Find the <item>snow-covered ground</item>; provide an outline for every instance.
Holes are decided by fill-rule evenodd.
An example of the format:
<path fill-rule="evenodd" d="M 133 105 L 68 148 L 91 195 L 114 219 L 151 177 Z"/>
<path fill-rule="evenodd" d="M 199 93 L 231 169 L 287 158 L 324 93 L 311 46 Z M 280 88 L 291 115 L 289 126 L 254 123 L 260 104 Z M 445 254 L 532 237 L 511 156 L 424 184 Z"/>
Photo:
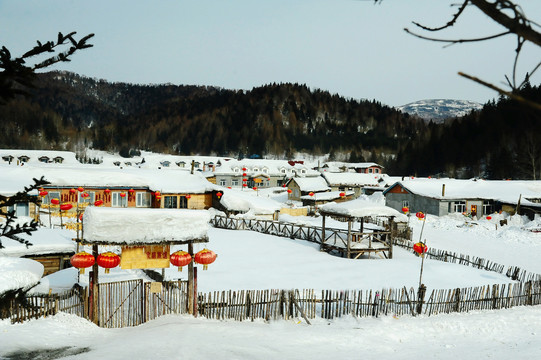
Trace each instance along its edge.
<path fill-rule="evenodd" d="M 126 359 L 186 358 L 243 359 L 323 359 L 328 357 L 417 359 L 421 357 L 439 359 L 477 359 L 481 358 L 504 359 L 531 359 L 541 356 L 541 321 L 541 306 L 533 306 L 494 311 L 484 311 L 433 316 L 391 316 L 375 318 L 360 318 L 346 317 L 330 321 L 316 318 L 309 326 L 302 319 L 261 322 L 218 321 L 186 316 L 166 316 L 137 327 L 120 329 L 103 329 L 75 316 L 60 314 L 50 318 L 12 325 L 7 321 L 0 321 L 0 358 L 42 358 L 47 352 L 66 359 Z M 391 260 L 377 258 L 357 260 L 339 258 L 320 251 L 316 244 L 245 231 L 235 231 L 211 228 L 208 233 L 210 241 L 206 246 L 218 253 L 218 259 L 205 271 L 198 271 L 198 288 L 201 292 L 225 289 L 313 288 L 318 289 L 377 289 L 393 287 L 417 287 L 421 259 L 399 248 L 395 249 L 395 258 Z M 509 226 L 499 227 L 499 220 L 506 215 L 493 215 L 491 220 L 483 219 L 473 222 L 460 214 L 442 217 L 428 216 L 421 236 L 422 222 L 413 217 L 409 220 L 414 232 L 414 240 L 421 238 L 431 247 L 485 258 L 507 266 L 515 265 L 532 272 L 541 273 L 540 252 L 541 234 L 526 230 L 539 225 L 517 216 L 507 218 Z M 429 288 L 448 288 L 511 282 L 505 276 L 464 266 L 425 259 L 423 281 Z M 72 268 L 48 277 L 50 286 L 66 286 L 77 277 Z M 283 221 L 321 225 L 321 218 L 281 216 Z M 119 280 L 124 273 L 132 277 L 137 273 L 114 269 L 109 276 L 101 275 L 103 280 Z M 168 268 L 165 276 L 170 279 L 185 277 L 187 273 Z M 333 227 L 345 227 L 340 223 L 328 220 L 327 225 Z M 196 250 L 202 249 L 204 245 L 196 245 Z"/>

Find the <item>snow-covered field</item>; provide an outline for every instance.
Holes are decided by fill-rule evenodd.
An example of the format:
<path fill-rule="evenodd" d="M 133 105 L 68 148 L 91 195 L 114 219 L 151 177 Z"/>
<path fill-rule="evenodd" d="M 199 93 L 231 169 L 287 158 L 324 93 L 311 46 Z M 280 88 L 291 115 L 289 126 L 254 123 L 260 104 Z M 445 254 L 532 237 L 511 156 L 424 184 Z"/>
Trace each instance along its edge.
<path fill-rule="evenodd" d="M 501 310 L 439 315 L 431 317 L 391 316 L 375 318 L 359 318 L 348 317 L 332 320 L 315 319 L 310 326 L 300 319 L 290 321 L 252 322 L 218 321 L 186 316 L 166 316 L 137 327 L 120 329 L 101 329 L 82 319 L 65 314 L 15 325 L 0 321 L 0 359 L 51 359 L 61 357 L 65 359 L 159 359 L 163 358 L 266 359 L 322 359 L 330 357 L 381 359 L 416 359 L 423 358 L 446 359 L 477 359 L 481 358 L 504 359 L 532 359 L 541 356 L 541 306 Z M 220 255 L 207 271 L 199 271 L 198 291 L 226 289 L 312 288 L 317 289 L 376 289 L 407 286 L 416 288 L 419 280 L 420 259 L 401 249 L 396 249 L 393 260 L 376 259 L 348 260 L 320 252 L 318 246 L 307 242 L 246 231 L 234 231 L 210 228 L 208 247 Z M 471 223 L 461 215 L 440 217 L 427 216 L 422 238 L 431 247 L 485 258 L 507 266 L 515 265 L 532 272 L 541 273 L 540 255 L 541 233 L 528 232 L 525 228 L 538 226 L 519 217 L 508 218 L 509 225 L 500 228 L 499 219 L 504 215 L 496 215 L 490 220 L 484 219 Z M 424 266 L 423 282 L 430 288 L 449 288 L 510 282 L 505 276 L 455 264 L 448 264 L 426 259 Z M 50 275 L 48 280 L 51 286 L 69 285 L 68 277 L 75 278 L 72 268 L 63 274 Z M 321 219 L 284 217 L 283 220 L 320 225 Z M 413 217 L 410 222 L 414 230 L 414 241 L 419 239 L 422 223 Z M 179 273 L 174 267 L 166 270 L 166 277 L 170 279 L 186 276 L 186 272 Z M 126 271 L 113 269 L 108 280 L 119 280 Z M 333 222 L 330 226 L 337 227 L 345 225 Z"/>

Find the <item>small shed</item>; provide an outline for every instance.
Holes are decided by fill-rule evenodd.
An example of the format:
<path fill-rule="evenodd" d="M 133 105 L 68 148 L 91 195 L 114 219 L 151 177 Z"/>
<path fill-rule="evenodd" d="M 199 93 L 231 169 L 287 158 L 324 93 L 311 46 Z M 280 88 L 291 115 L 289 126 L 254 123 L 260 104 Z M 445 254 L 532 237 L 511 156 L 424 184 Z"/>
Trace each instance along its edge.
<path fill-rule="evenodd" d="M 384 258 L 391 259 L 393 255 L 393 246 L 392 242 L 395 219 L 407 221 L 404 215 L 392 208 L 362 199 L 355 199 L 357 200 L 339 203 L 333 202 L 323 205 L 319 208 L 319 212 L 323 216 L 322 223 L 322 242 L 321 246 L 322 250 L 330 252 L 335 251 L 348 258 L 358 258 L 365 254 L 378 254 Z M 327 216 L 343 221 L 348 222 L 348 230 L 343 237 L 338 237 L 335 231 L 333 237 L 327 238 L 325 234 L 325 220 Z M 353 223 L 359 222 L 359 229 L 353 229 Z"/>

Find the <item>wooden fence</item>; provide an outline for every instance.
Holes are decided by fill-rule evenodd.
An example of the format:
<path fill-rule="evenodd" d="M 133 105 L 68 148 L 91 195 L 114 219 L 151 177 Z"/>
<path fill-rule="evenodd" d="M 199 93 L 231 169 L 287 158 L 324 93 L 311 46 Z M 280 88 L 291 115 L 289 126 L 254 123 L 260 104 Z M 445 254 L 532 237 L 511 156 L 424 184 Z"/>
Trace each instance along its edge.
<path fill-rule="evenodd" d="M 61 294 L 28 295 L 22 302 L 17 300 L 12 301 L 10 315 L 12 323 L 22 322 L 26 320 L 49 316 L 60 312 L 64 312 L 77 315 L 86 318 L 88 315 L 87 311 L 88 305 L 87 298 L 88 300 L 87 288 L 76 287 L 69 291 Z"/>

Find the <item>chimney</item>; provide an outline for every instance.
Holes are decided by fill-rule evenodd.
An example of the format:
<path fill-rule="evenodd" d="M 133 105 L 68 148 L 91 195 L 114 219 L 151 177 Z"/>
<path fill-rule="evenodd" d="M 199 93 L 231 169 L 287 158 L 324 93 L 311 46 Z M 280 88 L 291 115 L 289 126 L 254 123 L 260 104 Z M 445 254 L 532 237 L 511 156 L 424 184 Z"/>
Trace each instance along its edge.
<path fill-rule="evenodd" d="M 446 196 L 445 195 L 445 184 L 442 184 L 442 197 Z"/>

